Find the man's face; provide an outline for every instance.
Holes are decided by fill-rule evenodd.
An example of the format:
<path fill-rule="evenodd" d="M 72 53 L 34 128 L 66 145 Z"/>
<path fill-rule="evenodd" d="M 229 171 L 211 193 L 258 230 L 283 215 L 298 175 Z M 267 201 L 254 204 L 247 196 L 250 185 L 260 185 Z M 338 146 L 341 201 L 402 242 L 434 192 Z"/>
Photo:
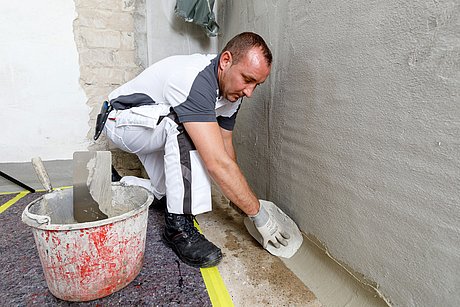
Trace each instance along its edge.
<path fill-rule="evenodd" d="M 221 94 L 223 97 L 232 102 L 236 101 L 240 98 L 245 96 L 250 98 L 257 85 L 263 83 L 269 75 L 271 67 L 267 65 L 266 61 L 260 48 L 253 48 L 236 64 L 232 64 L 232 55 L 228 52 L 224 52 L 221 56 L 219 67 L 220 72 L 219 77 L 219 83 Z"/>

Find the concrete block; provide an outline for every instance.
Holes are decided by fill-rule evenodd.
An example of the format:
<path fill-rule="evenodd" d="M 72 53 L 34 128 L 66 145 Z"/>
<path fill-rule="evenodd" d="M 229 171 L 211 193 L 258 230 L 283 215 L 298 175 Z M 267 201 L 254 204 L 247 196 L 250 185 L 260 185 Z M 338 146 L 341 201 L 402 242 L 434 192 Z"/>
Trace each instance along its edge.
<path fill-rule="evenodd" d="M 118 0 L 74 0 L 77 8 L 85 8 L 104 9 L 113 10 L 117 11 L 122 9 L 122 2 Z"/>
<path fill-rule="evenodd" d="M 121 45 L 120 50 L 135 50 L 134 32 L 121 32 Z"/>
<path fill-rule="evenodd" d="M 133 79 L 135 77 L 140 74 L 140 73 L 143 69 L 140 67 L 133 67 L 128 69 L 127 68 L 124 72 L 124 76 L 123 78 L 124 82 L 126 82 Z"/>
<path fill-rule="evenodd" d="M 116 49 L 120 48 L 121 42 L 121 35 L 119 31 L 105 30 L 94 29 L 82 27 L 80 31 L 81 36 L 84 42 L 85 47 L 90 48 L 112 48 Z"/>
<path fill-rule="evenodd" d="M 107 28 L 113 30 L 129 32 L 134 30 L 134 21 L 133 14 L 128 12 L 113 12 L 112 15 L 107 22 Z"/>
<path fill-rule="evenodd" d="M 106 86 L 112 84 L 122 84 L 124 75 L 124 70 L 119 68 L 107 67 L 96 67 L 91 69 L 87 68 L 91 73 L 85 73 L 87 76 L 85 82 L 93 84 L 97 84 L 100 86 Z"/>
<path fill-rule="evenodd" d="M 136 62 L 136 52 L 133 50 L 121 50 L 114 52 L 114 63 L 117 65 L 127 67 L 136 67 L 138 66 Z"/>
<path fill-rule="evenodd" d="M 137 63 L 135 36 L 135 27 L 145 26 L 145 17 L 135 26 L 134 15 L 142 14 L 143 10 L 139 12 L 136 6 L 139 2 L 135 0 L 74 0 L 78 15 L 74 23 L 75 39 L 79 53 L 80 69 L 80 82 L 89 100 L 85 103 L 90 107 L 88 139 L 92 140 L 94 133 L 94 122 L 99 111 L 102 101 L 106 100 L 109 93 L 120 85 L 130 80 L 139 74 L 141 69 Z M 91 142 L 90 149 L 97 150 L 102 150 L 106 149 L 114 151 L 113 163 L 122 175 L 131 175 L 141 177 L 146 175 L 141 172 L 142 166 L 136 155 L 123 152 L 117 149 L 103 134 L 96 142 Z M 143 29 L 144 37 L 147 30 Z"/>
<path fill-rule="evenodd" d="M 136 8 L 136 1 L 134 0 L 122 0 L 121 3 L 122 11 L 126 11 L 131 12 L 135 10 Z"/>
<path fill-rule="evenodd" d="M 91 8 L 83 8 L 85 9 L 80 9 L 78 17 L 79 25 L 85 27 L 91 28 L 102 29 L 108 28 L 108 24 L 114 12 L 107 10 L 103 10 Z"/>
<path fill-rule="evenodd" d="M 83 48 L 80 51 L 80 63 L 90 66 L 113 66 L 114 62 L 113 49 L 100 49 L 102 48 L 92 49 Z"/>
<path fill-rule="evenodd" d="M 107 97 L 109 93 L 113 91 L 113 90 L 117 87 L 113 85 L 111 86 L 95 85 L 97 86 L 91 85 L 83 87 L 87 96 L 90 100 L 94 99 L 96 102 L 97 100 L 96 104 L 100 109 L 100 105 L 103 101 L 108 99 Z M 91 107 L 92 106 L 91 102 L 86 103 Z"/>
<path fill-rule="evenodd" d="M 82 8 L 79 12 L 78 23 L 79 21 L 79 26 L 97 29 L 107 29 L 117 31 L 132 31 L 134 27 L 133 13 L 127 12 L 118 12 L 110 10 L 100 9 L 86 8 Z"/>

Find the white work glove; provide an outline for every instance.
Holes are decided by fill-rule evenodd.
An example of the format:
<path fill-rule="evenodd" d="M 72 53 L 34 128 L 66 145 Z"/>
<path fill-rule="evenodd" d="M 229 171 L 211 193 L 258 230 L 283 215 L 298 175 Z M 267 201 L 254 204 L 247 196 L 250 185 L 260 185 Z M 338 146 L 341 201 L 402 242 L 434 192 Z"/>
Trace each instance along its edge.
<path fill-rule="evenodd" d="M 288 245 L 289 234 L 283 231 L 281 227 L 273 216 L 270 216 L 269 212 L 265 209 L 264 204 L 265 200 L 259 200 L 260 206 L 259 212 L 255 215 L 249 217 L 253 222 L 256 228 L 259 232 L 263 239 L 263 246 L 265 249 L 270 241 L 275 248 L 279 248 L 281 243 L 284 247 Z"/>

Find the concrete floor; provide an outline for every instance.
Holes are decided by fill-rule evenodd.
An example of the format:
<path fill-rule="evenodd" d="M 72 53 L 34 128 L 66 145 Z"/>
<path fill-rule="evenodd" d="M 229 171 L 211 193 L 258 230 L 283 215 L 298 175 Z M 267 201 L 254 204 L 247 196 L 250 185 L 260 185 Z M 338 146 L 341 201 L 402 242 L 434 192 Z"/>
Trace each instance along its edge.
<path fill-rule="evenodd" d="M 10 176 L 34 189 L 44 189 L 37 177 L 31 163 L 0 163 L 0 171 L 5 173 Z M 44 161 L 44 165 L 48 173 L 53 187 L 72 186 L 72 173 L 73 169 L 72 164 L 72 160 L 56 160 L 54 161 Z M 0 177 L 0 192 L 6 192 L 21 191 L 25 189 L 1 176 Z"/>
<path fill-rule="evenodd" d="M 316 307 L 322 305 L 316 297 L 294 273 L 288 269 L 278 257 L 273 256 L 263 249 L 249 234 L 244 227 L 243 218 L 237 211 L 229 206 L 227 200 L 217 192 L 213 191 L 213 211 L 209 213 L 198 216 L 197 219 L 206 237 L 220 247 L 225 255 L 218 268 L 235 306 L 297 306 Z"/>
<path fill-rule="evenodd" d="M 219 275 L 235 306 L 378 306 L 378 307 L 390 305 L 380 298 L 377 290 L 366 285 L 344 268 L 306 237 L 299 251 L 290 259 L 281 259 L 271 255 L 260 246 L 248 233 L 243 224 L 243 217 L 228 205 L 227 200 L 217 190 L 213 189 L 213 211 L 197 217 L 201 229 L 208 238 L 222 249 L 224 257 L 218 267 Z M 9 163 L 0 165 L 0 170 L 36 189 L 43 189 L 35 174 L 31 163 Z M 72 162 L 68 160 L 44 162 L 54 187 L 72 186 Z M 22 188 L 0 177 L 0 192 L 23 191 Z"/>
<path fill-rule="evenodd" d="M 201 229 L 208 239 L 212 241 L 222 249 L 224 257 L 218 268 L 220 275 L 235 306 L 322 306 L 315 296 L 296 275 L 291 272 L 280 259 L 269 254 L 248 234 L 243 225 L 243 218 L 233 209 L 229 207 L 226 200 L 216 190 L 213 194 L 213 212 L 201 215 L 197 217 Z M 36 189 L 43 189 L 40 184 L 30 163 L 15 163 L 11 164 L 0 164 L 0 170 L 28 185 Z M 54 187 L 68 186 L 72 184 L 71 176 L 71 161 L 53 161 L 44 163 Z M 22 191 L 22 188 L 0 177 L 0 192 Z"/>

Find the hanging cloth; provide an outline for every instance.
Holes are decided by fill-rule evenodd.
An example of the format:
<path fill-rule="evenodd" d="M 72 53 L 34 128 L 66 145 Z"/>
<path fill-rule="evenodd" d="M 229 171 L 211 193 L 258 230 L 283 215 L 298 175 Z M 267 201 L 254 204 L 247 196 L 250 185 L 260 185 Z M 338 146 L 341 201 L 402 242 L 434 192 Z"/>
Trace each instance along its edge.
<path fill-rule="evenodd" d="M 175 13 L 180 17 L 184 18 L 186 22 L 192 22 L 201 26 L 205 29 L 206 33 L 209 37 L 215 37 L 218 33 L 219 27 L 215 20 L 215 16 L 213 10 L 215 0 L 177 0 L 175 8 Z"/>

